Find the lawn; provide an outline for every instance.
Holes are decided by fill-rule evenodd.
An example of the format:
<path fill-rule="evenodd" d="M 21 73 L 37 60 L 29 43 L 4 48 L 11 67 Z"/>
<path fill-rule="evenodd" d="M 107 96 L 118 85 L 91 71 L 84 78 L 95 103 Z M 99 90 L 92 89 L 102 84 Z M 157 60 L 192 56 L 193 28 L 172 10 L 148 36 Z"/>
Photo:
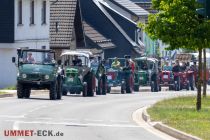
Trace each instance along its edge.
<path fill-rule="evenodd" d="M 155 104 L 155 105 L 148 109 L 148 113 L 151 117 L 152 122 L 153 121 L 161 121 L 165 124 L 185 132 L 199 137 L 205 140 L 210 140 L 210 96 L 209 96 L 205 99 L 202 98 L 202 107 L 201 111 L 197 112 L 195 108 L 196 102 L 196 97 L 181 97 L 162 101 Z"/>
<path fill-rule="evenodd" d="M 7 94 L 4 92 L 0 92 L 0 96 L 2 94 Z"/>

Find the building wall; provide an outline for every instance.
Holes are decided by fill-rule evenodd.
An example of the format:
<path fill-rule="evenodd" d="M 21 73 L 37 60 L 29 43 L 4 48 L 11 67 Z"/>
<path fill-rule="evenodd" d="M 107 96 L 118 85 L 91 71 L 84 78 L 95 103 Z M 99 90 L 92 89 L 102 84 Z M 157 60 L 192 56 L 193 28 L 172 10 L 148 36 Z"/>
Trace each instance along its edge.
<path fill-rule="evenodd" d="M 0 43 L 3 42 L 7 43 L 11 43 L 14 42 L 14 0 L 1 0 L 0 9 Z"/>
<path fill-rule="evenodd" d="M 50 4 L 49 0 L 46 0 L 47 4 L 46 15 L 47 23 L 42 25 L 41 21 L 41 17 L 42 5 L 43 0 L 35 0 L 35 6 L 34 4 L 35 9 L 34 14 L 35 12 L 34 19 L 35 24 L 30 26 L 30 0 L 23 0 L 22 3 L 22 23 L 23 23 L 22 25 L 18 25 L 18 0 L 15 0 L 15 39 L 16 41 L 23 40 L 32 40 L 36 39 L 43 40 L 48 40 L 49 38 L 49 23 L 50 25 L 48 18 L 49 20 L 49 4 Z"/>
<path fill-rule="evenodd" d="M 30 0 L 23 0 L 22 5 L 23 3 L 23 8 L 22 25 L 18 25 L 18 16 L 17 12 L 18 8 L 17 3 L 18 5 L 18 0 L 6 0 L 9 1 L 15 1 L 15 8 L 7 8 L 8 12 L 10 10 L 14 12 L 15 12 L 13 19 L 15 20 L 13 26 L 14 37 L 13 42 L 15 43 L 9 43 L 5 41 L 0 42 L 0 66 L 5 66 L 0 68 L 0 88 L 17 85 L 16 84 L 16 76 L 17 70 L 16 66 L 12 62 L 12 57 L 17 57 L 17 54 L 16 49 L 19 48 L 27 48 L 25 47 L 32 49 L 42 49 L 44 45 L 46 49 L 49 49 L 49 0 L 47 0 L 47 6 L 46 12 L 47 10 L 46 19 L 46 24 L 42 26 L 41 19 L 42 0 L 35 0 L 35 23 L 34 25 L 30 25 Z M 0 17 L 1 15 L 3 13 L 0 13 Z M 11 36 L 13 35 L 10 32 Z M 5 37 L 6 33 L 4 33 Z M 0 23 L 2 22 L 1 20 Z"/>
<path fill-rule="evenodd" d="M 15 65 L 15 64 L 12 63 L 12 57 L 16 57 L 17 59 L 17 48 L 22 48 L 27 47 L 33 49 L 42 49 L 42 45 L 43 46 L 49 47 L 49 42 L 47 41 L 44 41 L 40 42 L 28 42 L 10 43 L 0 43 L 0 67 L 1 65 L 0 72 L 0 88 L 2 88 L 10 86 L 15 86 L 16 84 L 16 77 L 17 69 Z"/>

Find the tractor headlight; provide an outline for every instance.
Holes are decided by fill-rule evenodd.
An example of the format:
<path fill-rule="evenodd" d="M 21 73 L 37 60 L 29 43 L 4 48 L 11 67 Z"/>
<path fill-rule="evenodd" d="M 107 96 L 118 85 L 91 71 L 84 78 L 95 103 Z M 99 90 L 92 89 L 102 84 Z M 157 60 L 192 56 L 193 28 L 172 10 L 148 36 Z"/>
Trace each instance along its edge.
<path fill-rule="evenodd" d="M 27 78 L 27 75 L 26 74 L 22 74 L 22 78 L 25 78 L 23 79 Z"/>
<path fill-rule="evenodd" d="M 21 76 L 20 75 L 19 71 L 18 73 L 17 71 L 17 77 Z"/>
<path fill-rule="evenodd" d="M 103 75 L 100 73 L 99 76 L 100 77 Z"/>
<path fill-rule="evenodd" d="M 49 75 L 45 75 L 45 79 L 48 80 L 49 79 Z"/>

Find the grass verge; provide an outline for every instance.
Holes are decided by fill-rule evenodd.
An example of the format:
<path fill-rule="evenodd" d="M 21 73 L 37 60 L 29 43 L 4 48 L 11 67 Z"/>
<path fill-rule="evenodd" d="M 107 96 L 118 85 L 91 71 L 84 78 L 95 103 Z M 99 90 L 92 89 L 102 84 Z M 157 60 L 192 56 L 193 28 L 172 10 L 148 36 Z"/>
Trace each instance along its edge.
<path fill-rule="evenodd" d="M 0 95 L 4 94 L 8 94 L 7 93 L 3 92 L 0 92 Z"/>
<path fill-rule="evenodd" d="M 187 133 L 190 134 L 197 136 L 205 140 L 210 140 L 210 95 L 206 98 L 202 98 L 202 107 L 201 111 L 196 111 L 196 97 L 194 96 L 192 97 L 180 97 L 172 99 L 162 101 L 157 103 L 153 106 L 147 110 L 149 115 L 151 116 L 151 120 L 154 121 L 161 121 L 165 124 L 172 127 Z"/>
<path fill-rule="evenodd" d="M 8 87 L 1 89 L 3 90 L 16 90 L 16 86 L 10 86 Z"/>

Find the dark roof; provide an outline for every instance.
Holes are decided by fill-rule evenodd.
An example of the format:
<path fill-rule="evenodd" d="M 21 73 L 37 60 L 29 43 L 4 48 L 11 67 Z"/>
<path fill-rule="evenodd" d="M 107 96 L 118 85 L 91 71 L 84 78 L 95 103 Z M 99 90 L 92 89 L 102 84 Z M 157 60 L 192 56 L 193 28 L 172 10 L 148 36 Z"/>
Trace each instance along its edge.
<path fill-rule="evenodd" d="M 104 36 L 100 33 L 94 28 L 84 21 L 83 20 L 83 25 L 86 36 L 90 38 L 91 40 L 102 48 L 105 49 L 106 49 L 117 47 L 112 43 L 111 39 L 109 39 Z"/>
<path fill-rule="evenodd" d="M 74 25 L 75 13 L 76 12 L 77 0 L 59 0 L 53 4 L 51 4 L 50 9 L 50 47 L 53 48 L 58 48 L 56 47 L 63 48 L 70 48 L 70 43 L 71 43 Z M 56 30 L 56 22 L 58 26 L 59 27 L 57 31 Z"/>
<path fill-rule="evenodd" d="M 138 16 L 142 16 L 150 14 L 145 10 L 137 5 L 133 2 L 129 0 L 109 0 L 111 1 L 125 10 L 129 12 Z"/>

